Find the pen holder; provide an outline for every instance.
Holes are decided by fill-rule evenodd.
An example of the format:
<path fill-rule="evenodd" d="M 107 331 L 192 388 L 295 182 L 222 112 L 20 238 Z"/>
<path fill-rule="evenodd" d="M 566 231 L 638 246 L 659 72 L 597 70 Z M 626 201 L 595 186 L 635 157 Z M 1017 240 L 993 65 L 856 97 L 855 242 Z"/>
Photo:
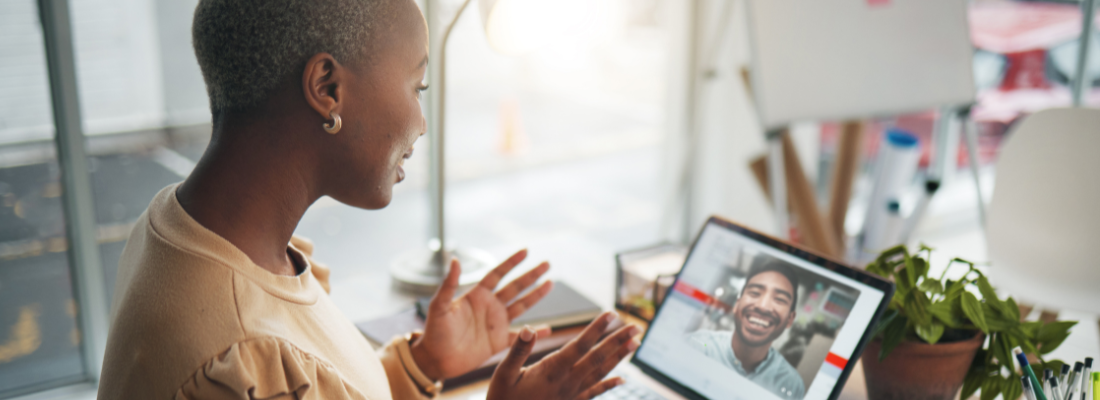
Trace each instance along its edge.
<path fill-rule="evenodd" d="M 689 249 L 681 245 L 663 243 L 651 247 L 623 252 L 616 255 L 616 284 L 615 307 L 646 321 L 651 321 L 683 264 Z"/>

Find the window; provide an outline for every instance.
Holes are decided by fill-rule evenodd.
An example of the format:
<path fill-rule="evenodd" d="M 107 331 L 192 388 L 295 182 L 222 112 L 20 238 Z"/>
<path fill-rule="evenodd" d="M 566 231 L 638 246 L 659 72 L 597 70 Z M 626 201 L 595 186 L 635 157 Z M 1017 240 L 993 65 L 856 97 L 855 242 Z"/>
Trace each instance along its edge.
<path fill-rule="evenodd" d="M 0 398 L 84 380 L 85 372 L 81 349 L 82 335 L 77 319 L 78 309 L 74 296 L 67 241 L 67 226 L 62 203 L 62 187 L 55 145 L 51 140 L 54 128 L 42 31 L 35 2 L 31 0 L 5 0 L 0 3 Z"/>

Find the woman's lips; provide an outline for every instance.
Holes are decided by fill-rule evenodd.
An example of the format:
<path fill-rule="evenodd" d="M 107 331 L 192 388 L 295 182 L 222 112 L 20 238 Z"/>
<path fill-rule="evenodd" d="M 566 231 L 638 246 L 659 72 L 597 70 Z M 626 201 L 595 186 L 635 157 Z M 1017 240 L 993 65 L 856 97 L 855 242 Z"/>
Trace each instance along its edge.
<path fill-rule="evenodd" d="M 406 159 L 410 158 L 413 152 L 413 148 L 410 148 L 408 152 L 407 152 L 398 160 L 396 173 L 397 175 L 396 182 L 399 183 L 405 179 L 405 172 L 403 169 L 403 165 Z"/>

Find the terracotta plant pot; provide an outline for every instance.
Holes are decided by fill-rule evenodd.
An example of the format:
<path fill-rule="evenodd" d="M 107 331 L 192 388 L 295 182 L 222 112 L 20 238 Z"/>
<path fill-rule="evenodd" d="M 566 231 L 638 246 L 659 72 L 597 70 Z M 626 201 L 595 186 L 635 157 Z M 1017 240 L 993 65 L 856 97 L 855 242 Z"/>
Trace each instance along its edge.
<path fill-rule="evenodd" d="M 932 345 L 924 343 L 906 341 L 896 347 L 883 361 L 879 362 L 878 357 L 881 347 L 881 340 L 875 340 L 868 344 L 861 358 L 865 377 L 869 400 L 954 400 L 959 393 L 970 365 L 978 349 L 984 341 L 984 335 L 979 333 L 972 339 L 964 341 Z"/>

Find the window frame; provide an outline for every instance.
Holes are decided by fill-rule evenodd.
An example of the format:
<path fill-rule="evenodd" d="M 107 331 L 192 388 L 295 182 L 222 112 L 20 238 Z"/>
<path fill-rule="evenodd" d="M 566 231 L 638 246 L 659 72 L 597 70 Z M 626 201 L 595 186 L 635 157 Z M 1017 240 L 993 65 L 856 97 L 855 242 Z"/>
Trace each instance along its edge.
<path fill-rule="evenodd" d="M 67 253 L 74 297 L 78 312 L 78 324 L 82 338 L 80 346 L 84 372 L 83 379 L 54 386 L 48 382 L 12 390 L 2 395 L 20 399 L 94 399 L 100 374 L 109 323 L 107 291 L 104 272 L 99 252 L 92 185 L 82 123 L 76 73 L 75 56 L 69 5 L 68 0 L 36 0 L 41 27 L 47 67 L 58 164 L 61 171 L 62 199 L 68 249 Z"/>

